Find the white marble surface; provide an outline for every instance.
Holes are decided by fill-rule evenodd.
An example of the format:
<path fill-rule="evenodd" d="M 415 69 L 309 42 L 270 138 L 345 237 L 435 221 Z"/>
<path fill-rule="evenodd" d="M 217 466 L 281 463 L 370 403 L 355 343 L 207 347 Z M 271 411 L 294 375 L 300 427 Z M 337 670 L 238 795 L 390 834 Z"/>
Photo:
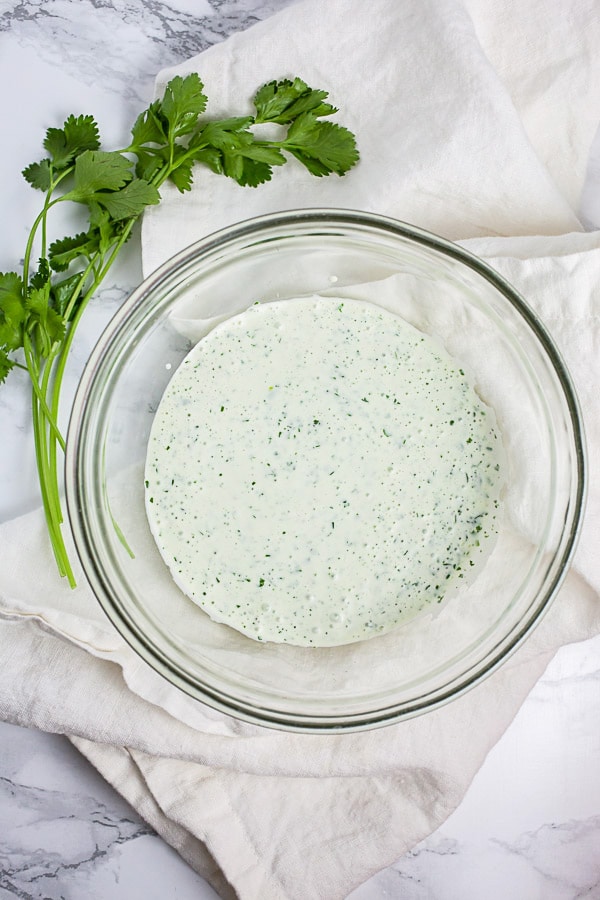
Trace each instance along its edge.
<path fill-rule="evenodd" d="M 476 777 L 462 804 L 440 829 L 394 865 L 353 892 L 351 900 L 482 900 L 571 900 L 600 898 L 600 638 L 562 649 Z M 0 0 L 0 82 L 3 86 L 3 139 L 0 143 L 0 196 L 2 200 L 0 270 L 10 269 L 20 257 L 38 198 L 17 175 L 28 162 L 40 157 L 43 132 L 72 112 L 94 112 L 107 143 L 120 144 L 136 114 L 150 97 L 154 75 L 163 66 L 181 60 L 288 4 L 287 0 Z M 215 893 L 114 792 L 64 738 L 0 722 L 0 899 L 14 897 L 44 900 L 214 899 Z M 28 421 L 26 380 L 14 373 L 0 392 L 0 521 L 37 505 L 34 463 Z M 139 254 L 135 240 L 91 307 L 69 374 L 72 385 L 96 334 L 140 277 Z M 600 144 L 592 156 L 588 181 L 582 203 L 582 216 L 589 227 L 600 225 Z"/>

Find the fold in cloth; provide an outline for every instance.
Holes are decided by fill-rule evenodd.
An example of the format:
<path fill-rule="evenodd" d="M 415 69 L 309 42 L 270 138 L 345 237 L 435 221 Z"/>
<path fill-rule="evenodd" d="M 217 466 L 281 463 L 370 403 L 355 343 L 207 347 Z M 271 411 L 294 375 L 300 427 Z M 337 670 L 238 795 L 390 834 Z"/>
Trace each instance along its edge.
<path fill-rule="evenodd" d="M 357 134 L 362 162 L 344 178 L 313 179 L 293 161 L 275 173 L 272 181 L 254 191 L 199 170 L 190 196 L 166 188 L 162 203 L 145 216 L 142 237 L 146 273 L 187 244 L 220 227 L 250 216 L 285 208 L 329 205 L 374 210 L 438 232 L 480 253 L 521 291 L 549 329 L 570 367 L 584 412 L 591 471 L 600 465 L 600 423 L 594 389 L 600 382 L 600 234 L 584 234 L 576 212 L 600 102 L 600 13 L 588 2 L 434 0 L 304 1 L 157 78 L 157 91 L 173 75 L 197 70 L 205 83 L 211 115 L 244 113 L 243 103 L 264 80 L 295 75 L 330 92 L 331 101 L 343 109 L 338 118 Z M 207 708 L 176 691 L 143 663 L 108 623 L 79 572 L 80 586 L 73 592 L 57 580 L 39 511 L 0 526 L 3 566 L 0 575 L 0 637 L 3 649 L 0 710 L 2 719 L 67 734 L 100 771 L 224 898 L 343 898 L 363 880 L 394 861 L 442 823 L 457 806 L 490 748 L 503 733 L 559 646 L 597 634 L 600 629 L 600 571 L 595 557 L 600 529 L 600 494 L 592 483 L 584 527 L 574 565 L 550 611 L 511 659 L 484 682 L 443 708 L 403 723 L 360 734 L 321 736 L 286 734 L 242 723 Z"/>

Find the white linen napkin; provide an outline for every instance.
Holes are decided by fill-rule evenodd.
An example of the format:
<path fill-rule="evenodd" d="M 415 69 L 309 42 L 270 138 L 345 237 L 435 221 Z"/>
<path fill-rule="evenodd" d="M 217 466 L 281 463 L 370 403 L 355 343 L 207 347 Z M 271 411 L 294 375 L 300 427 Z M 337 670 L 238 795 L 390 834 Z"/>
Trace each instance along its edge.
<path fill-rule="evenodd" d="M 284 208 L 328 205 L 376 210 L 436 231 L 482 254 L 524 294 L 551 331 L 570 368 L 582 402 L 592 472 L 600 465 L 600 419 L 594 392 L 600 380 L 600 234 L 585 234 L 575 213 L 600 106 L 600 14 L 586 2 L 440 0 L 304 1 L 157 78 L 157 90 L 174 74 L 198 70 L 206 85 L 212 114 L 240 112 L 240 101 L 267 79 L 297 74 L 311 85 L 328 89 L 343 122 L 356 132 L 362 156 L 360 165 L 344 178 L 314 179 L 291 162 L 256 192 L 199 170 L 191 196 L 164 189 L 162 204 L 147 214 L 142 233 L 146 273 L 174 252 L 216 228 L 252 215 Z M 600 531 L 600 490 L 592 481 L 585 525 L 575 562 L 556 601 L 530 638 L 493 676 L 451 704 L 417 719 L 371 732 L 341 736 L 289 735 L 237 722 L 183 696 L 147 667 L 126 645 L 105 618 L 80 574 L 75 592 L 57 581 L 39 511 L 0 526 L 0 641 L 3 648 L 0 711 L 3 719 L 67 734 L 115 787 L 225 897 L 302 900 L 307 897 L 341 898 L 370 875 L 394 861 L 443 822 L 460 801 L 491 746 L 499 739 L 559 646 L 597 634 L 600 629 L 600 574 L 595 551 Z"/>

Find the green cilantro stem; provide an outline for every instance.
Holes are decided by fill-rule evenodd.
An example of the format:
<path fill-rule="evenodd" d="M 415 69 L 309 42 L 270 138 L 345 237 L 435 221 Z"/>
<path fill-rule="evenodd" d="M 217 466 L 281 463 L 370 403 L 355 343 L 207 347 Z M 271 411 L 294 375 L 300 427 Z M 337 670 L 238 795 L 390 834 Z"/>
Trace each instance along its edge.
<path fill-rule="evenodd" d="M 46 418 L 48 426 L 59 443 L 63 452 L 65 449 L 65 441 L 59 429 L 55 418 L 47 402 L 45 391 L 46 383 L 44 378 L 40 384 L 40 370 L 38 358 L 32 349 L 30 339 L 25 335 L 23 347 L 26 361 L 26 366 L 21 366 L 28 371 L 31 377 L 33 395 L 36 405 L 39 404 L 41 410 Z"/>
<path fill-rule="evenodd" d="M 60 477 L 60 459 L 66 444 L 58 425 L 63 381 L 69 354 L 86 307 L 101 285 L 146 207 L 160 202 L 160 188 L 169 180 L 182 194 L 191 189 L 194 165 L 200 164 L 245 186 L 256 187 L 272 178 L 274 168 L 283 165 L 291 155 L 314 176 L 343 175 L 359 160 L 354 137 L 347 129 L 326 119 L 338 110 L 326 102 L 327 92 L 313 89 L 300 79 L 273 81 L 262 86 L 254 96 L 255 114 L 216 120 L 203 117 L 207 101 L 199 76 L 174 77 L 167 85 L 162 99 L 152 102 L 133 124 L 131 144 L 123 151 L 102 150 L 97 125 L 92 116 L 69 116 L 61 128 L 48 128 L 43 144 L 48 156 L 23 170 L 26 181 L 45 195 L 41 210 L 35 218 L 26 243 L 21 272 L 0 273 L 0 384 L 14 367 L 27 370 L 31 383 L 31 415 L 40 493 L 49 537 L 59 573 L 74 587 L 75 578 L 64 540 Z M 49 243 L 49 217 L 55 205 L 71 201 L 87 208 L 88 230 Z M 267 141 L 255 137 L 252 127 L 266 122 L 281 126 L 281 140 Z M 39 262 L 34 272 L 31 265 L 36 246 Z M 115 533 L 126 543 L 115 520 Z"/>

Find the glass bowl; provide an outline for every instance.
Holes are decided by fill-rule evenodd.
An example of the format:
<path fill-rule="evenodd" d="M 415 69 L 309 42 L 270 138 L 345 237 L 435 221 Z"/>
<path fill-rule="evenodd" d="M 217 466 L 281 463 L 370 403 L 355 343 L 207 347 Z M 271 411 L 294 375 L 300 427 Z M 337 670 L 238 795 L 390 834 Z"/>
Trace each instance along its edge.
<path fill-rule="evenodd" d="M 111 322 L 90 357 L 76 396 L 67 440 L 66 477 L 67 505 L 77 551 L 92 589 L 115 627 L 144 660 L 176 687 L 209 706 L 243 720 L 275 728 L 307 732 L 341 732 L 379 726 L 429 711 L 459 695 L 495 670 L 529 634 L 556 595 L 572 556 L 581 520 L 585 491 L 584 441 L 578 404 L 567 370 L 543 326 L 519 294 L 485 263 L 452 243 L 401 222 L 361 212 L 321 209 L 286 212 L 247 221 L 201 240 L 165 263 L 136 289 Z M 194 342 L 219 320 L 254 303 L 323 292 L 360 299 L 365 288 L 375 285 L 382 307 L 392 304 L 406 320 L 438 340 L 469 374 L 481 398 L 495 411 L 507 461 L 498 536 L 477 577 L 459 589 L 434 613 L 423 613 L 387 634 L 339 647 L 317 648 L 255 641 L 212 619 L 177 589 L 147 527 L 144 502 L 144 462 L 152 419 L 168 381 Z"/>

